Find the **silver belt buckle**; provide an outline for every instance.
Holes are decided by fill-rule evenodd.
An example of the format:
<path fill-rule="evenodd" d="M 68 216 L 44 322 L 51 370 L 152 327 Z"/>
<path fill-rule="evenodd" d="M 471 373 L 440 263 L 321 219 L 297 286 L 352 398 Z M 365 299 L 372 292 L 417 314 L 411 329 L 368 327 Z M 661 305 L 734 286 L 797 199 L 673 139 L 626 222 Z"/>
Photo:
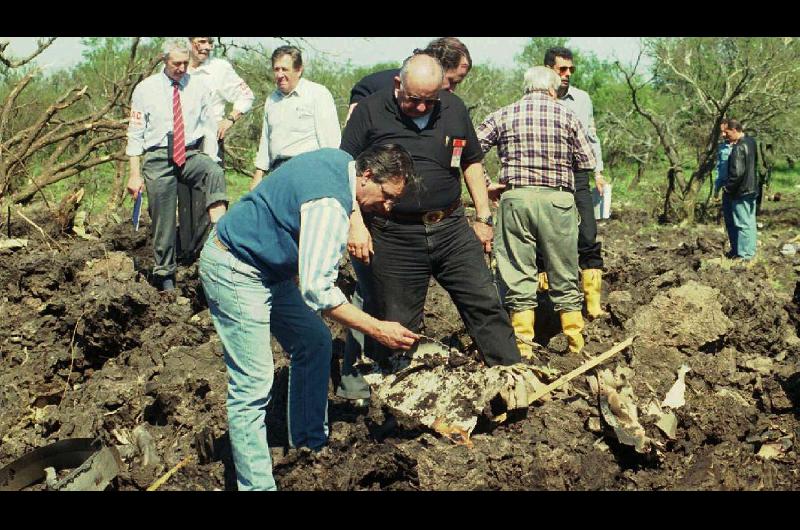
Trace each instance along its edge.
<path fill-rule="evenodd" d="M 423 223 L 427 225 L 432 224 L 438 223 L 440 221 L 444 218 L 444 210 L 437 210 L 435 211 L 430 211 L 425 213 L 422 218 Z"/>

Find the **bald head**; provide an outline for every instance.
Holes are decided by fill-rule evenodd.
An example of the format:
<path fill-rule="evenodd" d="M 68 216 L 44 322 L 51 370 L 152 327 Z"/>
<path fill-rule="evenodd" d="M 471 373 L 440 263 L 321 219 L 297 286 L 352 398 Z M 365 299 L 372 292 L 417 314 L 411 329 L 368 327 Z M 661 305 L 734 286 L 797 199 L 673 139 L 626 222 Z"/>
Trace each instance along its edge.
<path fill-rule="evenodd" d="M 444 76 L 444 72 L 440 62 L 435 58 L 425 54 L 413 55 L 405 60 L 400 72 L 400 80 L 403 86 L 407 88 L 413 86 L 427 91 L 432 90 L 438 90 L 442 85 Z"/>

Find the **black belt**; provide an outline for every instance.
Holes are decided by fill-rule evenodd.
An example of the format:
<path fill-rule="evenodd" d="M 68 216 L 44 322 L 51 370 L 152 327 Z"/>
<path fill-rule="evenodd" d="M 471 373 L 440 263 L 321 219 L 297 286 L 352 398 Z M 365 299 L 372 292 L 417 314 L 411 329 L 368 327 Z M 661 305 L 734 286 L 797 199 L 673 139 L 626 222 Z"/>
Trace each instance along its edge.
<path fill-rule="evenodd" d="M 574 189 L 569 187 L 563 186 L 551 186 L 540 184 L 533 185 L 523 184 L 516 184 L 508 183 L 506 185 L 506 189 L 510 189 L 529 188 L 533 187 L 536 188 L 547 188 L 559 191 L 574 193 Z"/>
<path fill-rule="evenodd" d="M 187 151 L 192 150 L 196 150 L 200 149 L 202 143 L 204 138 L 202 137 L 191 144 L 186 145 L 185 150 Z M 169 146 L 154 146 L 146 149 L 145 148 L 145 152 L 151 152 L 161 150 L 167 150 Z"/>
<path fill-rule="evenodd" d="M 414 212 L 408 213 L 391 211 L 388 217 L 393 220 L 426 224 L 436 224 L 454 212 L 457 208 L 461 206 L 461 200 L 460 198 L 444 209 L 424 212 Z"/>
<path fill-rule="evenodd" d="M 273 162 L 270 168 L 270 171 L 274 171 L 276 169 L 285 162 L 291 159 L 293 157 L 277 157 Z"/>

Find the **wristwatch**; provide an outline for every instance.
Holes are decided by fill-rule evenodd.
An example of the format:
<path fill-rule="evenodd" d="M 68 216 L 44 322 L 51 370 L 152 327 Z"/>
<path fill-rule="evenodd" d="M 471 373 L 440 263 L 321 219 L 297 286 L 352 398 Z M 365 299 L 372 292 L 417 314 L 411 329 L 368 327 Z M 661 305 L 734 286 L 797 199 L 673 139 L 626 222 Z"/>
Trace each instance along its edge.
<path fill-rule="evenodd" d="M 478 222 L 485 224 L 493 228 L 494 224 L 493 216 L 491 215 L 490 215 L 485 217 L 477 216 L 476 215 L 475 221 Z"/>

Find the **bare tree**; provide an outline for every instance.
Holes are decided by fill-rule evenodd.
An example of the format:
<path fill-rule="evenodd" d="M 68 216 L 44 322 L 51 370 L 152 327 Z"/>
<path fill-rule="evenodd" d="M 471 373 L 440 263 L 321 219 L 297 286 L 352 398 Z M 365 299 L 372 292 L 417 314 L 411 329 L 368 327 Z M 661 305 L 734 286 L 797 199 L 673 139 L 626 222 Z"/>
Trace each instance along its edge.
<path fill-rule="evenodd" d="M 134 86 L 153 69 L 158 59 L 142 60 L 139 56 L 140 37 L 135 37 L 130 41 L 130 52 L 127 62 L 108 83 L 103 94 L 92 94 L 87 85 L 69 87 L 54 101 L 40 110 L 33 116 L 27 115 L 12 121 L 13 116 L 25 114 L 31 108 L 16 104 L 22 94 L 41 73 L 38 69 L 31 70 L 18 81 L 5 98 L 0 111 L 0 198 L 10 198 L 11 202 L 27 202 L 44 187 L 75 175 L 90 168 L 116 160 L 122 160 L 124 155 L 124 143 L 120 141 L 125 138 L 130 99 Z M 52 40 L 40 42 L 38 51 L 24 60 L 3 60 L 4 64 L 12 68 L 27 63 L 53 42 Z M 38 176 L 31 175 L 33 166 L 38 168 Z"/>
<path fill-rule="evenodd" d="M 697 213 L 704 214 L 707 202 L 699 204 L 699 192 L 714 168 L 719 140 L 719 124 L 724 117 L 736 117 L 744 123 L 746 128 L 765 130 L 774 125 L 779 117 L 800 103 L 800 66 L 797 62 L 798 43 L 791 39 L 769 38 L 662 38 L 645 41 L 645 49 L 653 61 L 653 77 L 643 82 L 638 71 L 641 54 L 632 68 L 625 68 L 617 62 L 617 66 L 624 76 L 635 111 L 647 121 L 655 132 L 668 160 L 668 185 L 662 213 L 662 220 L 679 218 L 694 222 Z M 644 102 L 641 98 L 643 87 L 653 87 L 668 104 L 659 106 L 652 101 Z M 684 166 L 696 166 L 688 173 Z M 692 164 L 687 160 L 693 155 Z"/>

